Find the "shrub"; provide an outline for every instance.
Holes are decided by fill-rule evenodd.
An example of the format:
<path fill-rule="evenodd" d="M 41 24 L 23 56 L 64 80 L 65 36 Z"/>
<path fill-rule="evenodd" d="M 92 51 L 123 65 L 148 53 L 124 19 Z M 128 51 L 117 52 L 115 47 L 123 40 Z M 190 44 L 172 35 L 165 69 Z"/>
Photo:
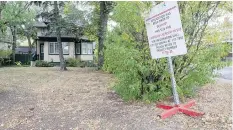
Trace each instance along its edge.
<path fill-rule="evenodd" d="M 79 67 L 84 68 L 86 66 L 85 61 L 81 61 Z"/>
<path fill-rule="evenodd" d="M 75 58 L 69 58 L 66 60 L 67 66 L 68 67 L 78 67 L 80 64 L 80 60 L 79 60 Z"/>
<path fill-rule="evenodd" d="M 53 67 L 54 65 L 52 63 L 45 61 L 37 60 L 35 66 L 38 67 Z"/>
<path fill-rule="evenodd" d="M 10 55 L 12 51 L 10 50 L 4 50 L 0 49 L 0 66 L 2 66 L 3 64 L 3 66 L 7 64 L 10 64 Z"/>
<path fill-rule="evenodd" d="M 22 66 L 22 65 L 21 61 L 19 61 L 14 63 L 18 66 Z"/>
<path fill-rule="evenodd" d="M 28 61 L 23 64 L 24 65 L 30 65 L 30 61 Z"/>
<path fill-rule="evenodd" d="M 155 60 L 150 58 L 150 55 L 148 46 L 141 51 L 135 46 L 140 43 L 125 40 L 120 38 L 123 36 L 114 35 L 110 37 L 109 36 L 105 44 L 106 46 L 104 58 L 105 60 L 103 68 L 106 72 L 112 73 L 116 76 L 117 80 L 114 87 L 115 91 L 125 100 L 133 100 L 156 101 L 165 98 L 172 95 L 170 76 L 168 69 L 167 60 L 166 58 Z M 177 82 L 177 90 L 181 99 L 187 97 L 194 96 L 195 93 L 198 87 L 212 81 L 214 76 L 213 71 L 216 69 L 224 68 L 222 67 L 229 65 L 227 62 L 221 62 L 221 58 L 225 56 L 229 52 L 230 48 L 229 46 L 221 44 L 217 44 L 211 48 L 204 48 L 195 53 L 195 47 L 190 49 L 189 53 L 183 56 L 173 57 L 173 62 L 176 80 Z M 187 61 L 182 60 L 184 56 L 187 56 Z M 114 42 L 112 45 L 112 40 Z"/>
<path fill-rule="evenodd" d="M 88 67 L 97 67 L 97 65 L 93 62 L 95 61 L 85 61 L 85 66 Z"/>
<path fill-rule="evenodd" d="M 1 67 L 4 61 L 4 59 L 2 58 L 0 58 L 0 67 Z"/>

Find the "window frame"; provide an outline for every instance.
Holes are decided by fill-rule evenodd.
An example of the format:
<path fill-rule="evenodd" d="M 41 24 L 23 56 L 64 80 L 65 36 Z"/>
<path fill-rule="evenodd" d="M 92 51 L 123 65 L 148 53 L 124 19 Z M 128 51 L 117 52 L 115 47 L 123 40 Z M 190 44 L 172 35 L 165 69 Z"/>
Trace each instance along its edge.
<path fill-rule="evenodd" d="M 93 55 L 93 43 L 91 42 L 81 42 L 81 55 Z M 82 44 L 86 44 L 87 52 L 88 53 L 83 53 L 83 47 L 84 45 Z M 90 47 L 89 49 L 88 45 L 91 45 L 91 53 L 89 53 Z"/>
<path fill-rule="evenodd" d="M 59 49 L 57 53 L 56 52 L 56 46 L 55 48 L 56 44 L 59 44 L 56 42 L 49 42 L 48 45 L 49 43 L 48 48 L 48 54 L 51 55 L 59 55 Z M 64 47 L 63 50 L 63 55 L 69 55 L 70 47 L 69 43 L 68 46 L 68 53 L 64 53 Z M 50 50 L 51 44 L 53 44 L 53 49 L 54 53 L 51 53 Z M 62 42 L 62 47 L 63 45 L 63 44 L 67 44 L 67 42 Z M 57 46 L 58 48 L 58 45 Z"/>
<path fill-rule="evenodd" d="M 40 45 L 41 49 L 40 47 L 40 53 L 44 53 L 44 45 Z"/>
<path fill-rule="evenodd" d="M 75 45 L 75 54 L 77 55 L 81 55 L 81 45 L 82 47 L 81 43 L 76 42 Z M 79 47 L 80 52 L 78 54 L 77 49 Z M 79 45 L 78 46 L 78 44 L 79 44 Z"/>

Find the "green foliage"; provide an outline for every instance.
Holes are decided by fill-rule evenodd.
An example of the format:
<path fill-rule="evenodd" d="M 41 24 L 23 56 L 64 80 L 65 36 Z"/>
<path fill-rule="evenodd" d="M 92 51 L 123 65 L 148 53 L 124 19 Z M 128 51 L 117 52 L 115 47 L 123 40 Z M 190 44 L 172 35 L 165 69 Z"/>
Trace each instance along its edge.
<path fill-rule="evenodd" d="M 103 69 L 108 72 L 116 75 L 117 81 L 114 88 L 119 95 L 125 100 L 135 100 L 140 99 L 146 101 L 156 101 L 172 95 L 171 86 L 170 75 L 168 71 L 167 59 L 163 58 L 156 60 L 152 60 L 150 55 L 145 26 L 144 25 L 144 12 L 148 11 L 152 4 L 149 2 L 118 2 L 113 12 L 112 20 L 116 21 L 118 25 L 114 29 L 112 32 L 108 32 L 108 36 L 105 45 L 106 48 L 104 52 L 105 60 Z M 177 82 L 177 87 L 179 94 L 182 98 L 194 95 L 198 87 L 212 81 L 213 77 L 215 76 L 213 72 L 215 69 L 219 69 L 230 64 L 226 62 L 222 62 L 221 59 L 228 54 L 231 48 L 227 45 L 221 43 L 220 38 L 216 38 L 213 45 L 210 48 L 208 39 L 214 37 L 208 37 L 205 32 L 208 23 L 208 19 L 212 17 L 212 13 L 218 5 L 218 2 L 179 2 L 182 24 L 188 49 L 188 55 L 173 57 L 173 60 L 175 75 Z"/>
<path fill-rule="evenodd" d="M 53 67 L 54 65 L 52 63 L 45 61 L 37 60 L 35 64 L 36 67 Z"/>
<path fill-rule="evenodd" d="M 68 67 L 78 67 L 79 66 L 81 61 L 75 58 L 69 58 L 66 60 L 67 66 Z"/>
<path fill-rule="evenodd" d="M 85 64 L 86 67 L 97 67 L 97 65 L 93 62 L 95 61 L 86 61 Z"/>
<path fill-rule="evenodd" d="M 4 58 L 9 57 L 9 55 L 13 52 L 10 50 L 1 50 L 0 48 L 0 58 Z"/>
<path fill-rule="evenodd" d="M 86 65 L 84 61 L 81 61 L 80 66 L 82 68 L 84 68 Z"/>
<path fill-rule="evenodd" d="M 12 2 L 7 2 L 3 11 L 2 10 L 2 15 L 3 19 L 2 20 L 4 24 L 5 22 L 5 25 L 9 26 L 18 25 L 16 26 L 23 24 L 29 23 L 29 21 L 32 21 L 35 16 L 35 12 L 32 10 L 28 11 L 29 3 L 27 2 L 23 2 L 19 1 L 15 2 L 11 1 Z"/>
<path fill-rule="evenodd" d="M 95 65 L 93 61 L 80 61 L 79 59 L 73 58 L 69 58 L 66 60 L 67 66 L 68 67 L 83 67 L 81 68 L 86 67 L 97 67 L 96 63 Z"/>
<path fill-rule="evenodd" d="M 18 61 L 14 63 L 18 66 L 22 66 L 22 63 L 19 61 Z"/>
<path fill-rule="evenodd" d="M 149 100 L 157 100 L 165 97 L 171 94 L 169 90 L 169 86 L 170 81 L 161 79 L 161 80 L 157 82 L 153 82 L 149 81 L 154 79 L 152 76 L 151 79 L 148 79 L 151 73 L 157 73 L 157 75 L 161 75 L 168 76 L 168 72 L 160 71 L 167 67 L 163 65 L 155 64 L 155 61 L 149 60 L 145 61 L 142 56 L 142 52 L 136 49 L 133 44 L 123 39 L 122 40 L 122 36 L 112 35 L 111 40 L 115 44 L 108 43 L 109 41 L 106 42 L 105 59 L 104 70 L 111 73 L 115 74 L 118 80 L 115 86 L 116 92 L 120 94 L 124 100 L 134 100 L 138 99 Z M 143 62 L 151 63 L 151 67 L 149 64 L 145 64 Z M 165 61 L 162 59 L 161 61 L 165 63 Z M 158 90 L 163 85 L 162 89 Z"/>
<path fill-rule="evenodd" d="M 5 64 L 9 64 L 9 62 L 11 62 L 10 58 L 10 54 L 13 52 L 10 50 L 0 50 L 0 66 L 4 65 Z"/>

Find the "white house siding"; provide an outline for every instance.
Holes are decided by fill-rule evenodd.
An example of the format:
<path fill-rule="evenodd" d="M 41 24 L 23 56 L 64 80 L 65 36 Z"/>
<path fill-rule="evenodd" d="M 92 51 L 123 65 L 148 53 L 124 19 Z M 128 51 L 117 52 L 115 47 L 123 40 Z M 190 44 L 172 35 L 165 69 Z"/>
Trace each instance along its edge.
<path fill-rule="evenodd" d="M 42 29 L 38 29 L 37 32 L 37 36 L 43 36 L 48 33 L 47 29 L 45 28 L 40 28 Z"/>
<path fill-rule="evenodd" d="M 51 60 L 48 54 L 48 42 L 46 40 L 44 43 L 44 61 L 51 61 Z"/>
<path fill-rule="evenodd" d="M 92 61 L 93 59 L 93 55 L 80 55 L 81 61 Z"/>
<path fill-rule="evenodd" d="M 36 51 L 38 55 L 40 52 L 40 43 L 42 42 L 38 41 L 37 40 L 37 44 Z"/>
<path fill-rule="evenodd" d="M 50 62 L 52 61 L 53 62 L 60 62 L 59 55 L 48 55 L 48 59 L 44 60 Z M 70 56 L 71 55 L 63 55 L 64 57 L 64 59 L 73 58 L 75 58 Z"/>
<path fill-rule="evenodd" d="M 81 55 L 76 55 L 76 57 L 74 58 L 81 60 Z"/>
<path fill-rule="evenodd" d="M 75 43 L 73 42 L 69 42 L 69 56 L 73 58 L 75 58 Z"/>

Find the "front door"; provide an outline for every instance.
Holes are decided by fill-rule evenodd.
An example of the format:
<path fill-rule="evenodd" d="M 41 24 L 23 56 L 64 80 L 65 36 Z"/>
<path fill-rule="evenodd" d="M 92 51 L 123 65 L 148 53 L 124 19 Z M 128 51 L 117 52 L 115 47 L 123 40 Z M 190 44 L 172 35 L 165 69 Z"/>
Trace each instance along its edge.
<path fill-rule="evenodd" d="M 40 44 L 40 60 L 44 60 L 44 44 Z"/>

